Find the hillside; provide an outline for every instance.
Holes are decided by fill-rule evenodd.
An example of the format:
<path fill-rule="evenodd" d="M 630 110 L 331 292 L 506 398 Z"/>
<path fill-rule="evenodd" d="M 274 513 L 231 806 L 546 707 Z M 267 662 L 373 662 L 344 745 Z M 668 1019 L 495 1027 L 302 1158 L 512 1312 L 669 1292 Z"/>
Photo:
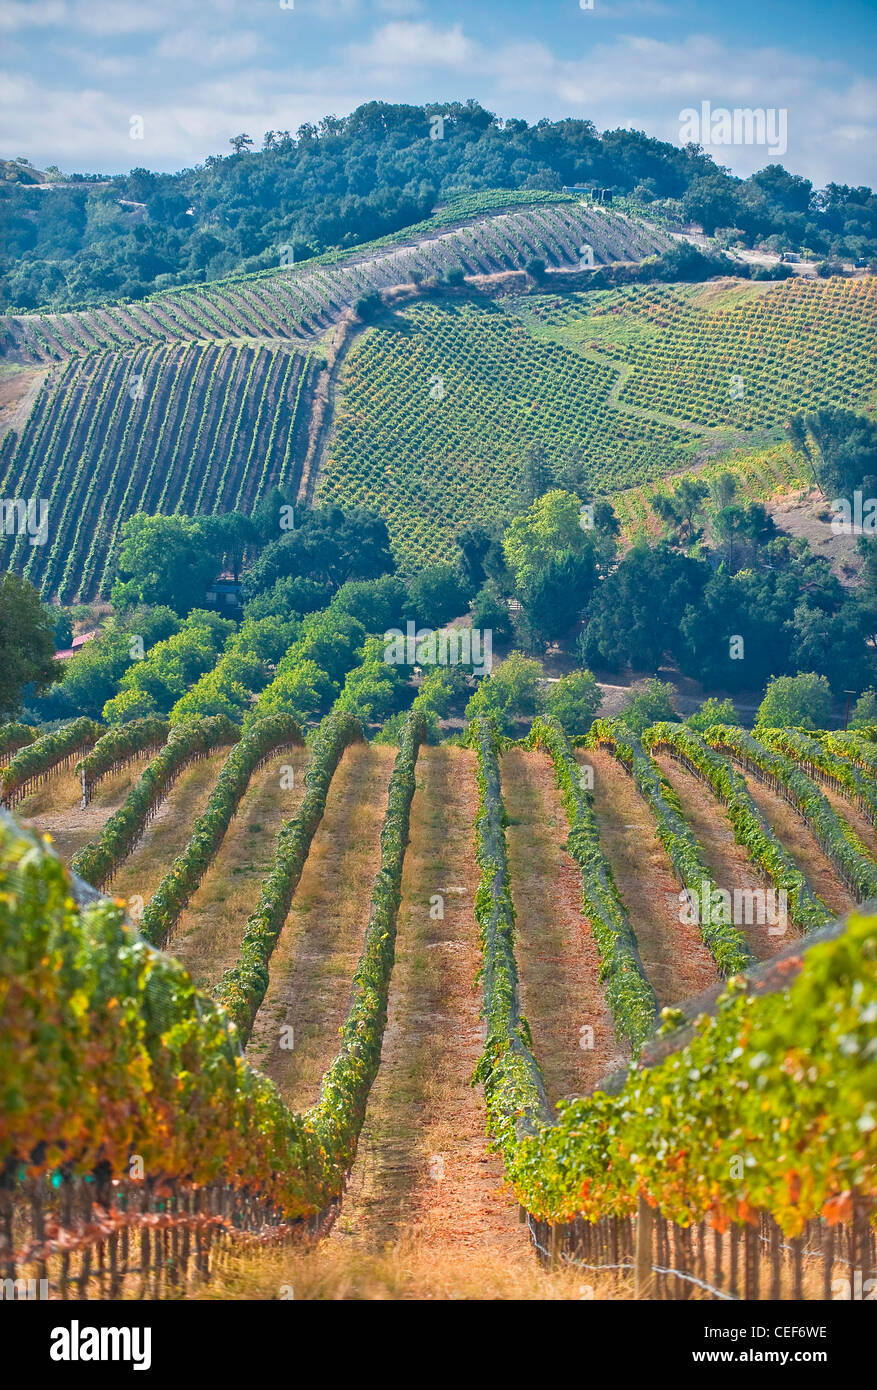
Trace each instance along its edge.
<path fill-rule="evenodd" d="M 488 518 L 517 504 L 524 456 L 541 448 L 550 474 L 575 454 L 594 493 L 604 495 L 657 480 L 710 453 L 762 443 L 790 411 L 816 405 L 867 405 L 873 397 L 872 323 L 877 302 L 874 279 L 655 285 L 555 294 L 543 287 L 522 296 L 522 269 L 538 257 L 552 274 L 581 271 L 582 249 L 590 246 L 595 266 L 637 263 L 672 244 L 666 233 L 637 217 L 562 195 L 506 192 L 463 198 L 421 228 L 349 254 L 125 304 L 62 314 L 12 315 L 1 321 L 9 405 L 0 450 L 0 495 L 41 497 L 49 503 L 49 541 L 31 546 L 29 535 L 0 539 L 0 559 L 66 602 L 108 594 L 121 522 L 136 509 L 199 514 L 252 509 L 274 485 L 304 497 L 373 505 L 387 517 L 398 557 L 411 568 L 448 554 L 455 529 L 475 511 Z M 379 321 L 363 327 L 350 312 L 363 295 L 376 290 L 388 300 Z M 469 292 L 445 286 L 451 272 L 469 277 Z"/>
<path fill-rule="evenodd" d="M 174 174 L 157 174 L 140 166 L 117 176 L 50 171 L 49 185 L 37 170 L 6 161 L 0 185 L 0 212 L 6 225 L 0 261 L 0 308 L 27 309 L 101 303 L 118 297 L 140 300 L 158 291 L 276 267 L 285 248 L 299 261 L 329 251 L 345 251 L 413 226 L 462 195 L 478 197 L 491 188 L 560 190 L 565 186 L 597 187 L 616 197 L 632 197 L 653 219 L 700 223 L 709 234 L 720 228 L 749 247 L 771 239 L 779 249 L 808 249 L 820 257 L 877 258 L 877 202 L 870 188 L 833 183 L 824 189 L 774 163 L 745 179 L 734 177 L 709 154 L 693 145 L 682 147 L 629 129 L 598 131 L 590 119 L 501 119 L 473 100 L 417 105 L 370 101 L 344 116 L 328 115 L 316 125 L 307 121 L 296 131 L 269 129 L 258 151 L 250 134 L 231 137 L 232 153 L 209 155 L 202 163 Z"/>
<path fill-rule="evenodd" d="M 875 341 L 871 326 L 877 306 L 877 278 L 844 281 L 791 280 L 775 285 L 712 282 L 693 286 L 636 286 L 560 297 L 537 293 L 486 304 L 416 305 L 367 330 L 349 351 L 342 371 L 336 433 L 328 448 L 318 496 L 342 502 L 367 501 L 386 515 L 399 556 L 410 566 L 449 554 L 454 531 L 467 519 L 505 514 L 520 498 L 522 466 L 528 449 L 543 449 L 550 478 L 573 457 L 594 494 L 614 494 L 655 480 L 702 457 L 744 450 L 735 467 L 746 472 L 745 455 L 772 437 L 791 412 L 823 405 L 870 407 L 874 403 Z M 800 465 L 792 464 L 777 484 L 798 480 Z M 735 377 L 741 377 L 742 396 L 734 396 Z"/>
<path fill-rule="evenodd" d="M 503 195 L 491 201 L 512 203 L 509 210 L 465 219 L 466 200 L 456 205 L 449 225 L 439 218 L 415 238 L 379 246 L 311 268 L 306 265 L 131 304 L 61 315 L 14 316 L 3 320 L 3 348 L 19 393 L 35 383 L 38 364 L 50 364 L 25 424 L 16 432 L 8 428 L 0 444 L 0 495 L 45 497 L 49 505 L 49 544 L 31 546 L 27 534 L 0 542 L 0 564 L 10 564 L 63 601 L 108 593 L 116 538 L 124 518 L 139 509 L 199 514 L 252 508 L 275 484 L 297 492 L 308 453 L 311 409 L 321 390 L 320 369 L 325 366 L 321 339 L 366 292 L 440 278 L 452 270 L 482 277 L 520 269 L 536 255 L 553 267 L 577 267 L 581 244 L 592 245 L 596 263 L 639 260 L 669 244 L 666 235 L 635 220 L 567 198 Z"/>
<path fill-rule="evenodd" d="M 553 266 L 577 264 L 580 243 L 592 244 L 596 264 L 620 260 L 636 261 L 669 245 L 669 236 L 652 226 L 563 194 L 499 191 L 456 199 L 428 221 L 352 253 L 332 253 L 286 268 L 217 280 L 203 288 L 157 294 L 144 301 L 62 314 L 7 314 L 2 320 L 2 354 L 16 361 L 56 361 L 68 354 L 129 347 L 156 341 L 234 337 L 310 338 L 326 329 L 361 293 L 410 281 L 411 276 L 430 277 L 459 266 L 469 275 L 522 268 L 530 257 L 539 256 Z"/>

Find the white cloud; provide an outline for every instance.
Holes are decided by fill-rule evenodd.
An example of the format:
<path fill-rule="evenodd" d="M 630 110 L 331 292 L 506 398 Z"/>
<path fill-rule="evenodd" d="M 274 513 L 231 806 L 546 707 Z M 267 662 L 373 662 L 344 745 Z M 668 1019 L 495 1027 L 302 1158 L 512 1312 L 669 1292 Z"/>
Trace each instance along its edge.
<path fill-rule="evenodd" d="M 469 68 L 478 50 L 477 46 L 465 36 L 459 23 L 443 31 L 429 22 L 389 22 L 376 31 L 368 43 L 351 45 L 348 50 L 349 59 L 366 68 L 384 69 L 437 68 Z"/>
<path fill-rule="evenodd" d="M 52 27 L 64 22 L 68 9 L 62 0 L 45 0 L 39 5 L 32 4 L 32 0 L 4 0 L 0 7 L 0 31 L 11 32 L 22 29 Z"/>
<path fill-rule="evenodd" d="M 240 31 L 218 35 L 209 35 L 194 28 L 177 30 L 164 36 L 157 45 L 155 51 L 158 57 L 168 60 L 194 62 L 202 66 L 223 67 L 248 61 L 257 55 L 262 49 L 263 45 L 259 35 L 252 31 Z"/>
<path fill-rule="evenodd" d="M 142 61 L 135 55 L 113 55 L 97 53 L 91 48 L 54 43 L 50 45 L 51 53 L 61 59 L 66 66 L 75 65 L 88 75 L 92 81 L 97 77 L 111 79 L 127 77 L 137 72 Z"/>
<path fill-rule="evenodd" d="M 222 15 L 241 14 L 240 0 L 215 0 L 206 10 L 199 0 L 151 0 L 143 9 L 151 14 L 156 54 L 164 62 L 144 63 L 140 42 L 69 46 L 89 87 L 80 94 L 68 69 L 56 82 L 28 80 L 15 101 L 1 107 L 0 145 L 35 160 L 79 168 L 126 168 L 137 162 L 170 169 L 227 149 L 228 136 L 245 129 L 257 138 L 267 128 L 291 129 L 331 112 L 342 115 L 368 99 L 422 101 L 428 95 L 451 101 L 473 96 L 503 115 L 589 118 L 601 129 L 630 126 L 679 144 L 681 110 L 707 100 L 714 106 L 778 107 L 788 110 L 788 150 L 782 162 L 818 182 L 877 183 L 877 91 L 874 81 L 851 73 L 840 63 L 766 47 L 725 46 L 706 34 L 677 41 L 592 29 L 587 44 L 561 52 L 544 42 L 509 41 L 492 46 L 476 41 L 461 22 L 444 25 L 404 17 L 377 24 L 362 40 L 332 49 L 299 48 L 298 12 L 277 12 L 279 29 L 259 30 L 250 25 L 230 33 Z M 746 175 L 770 161 L 764 146 L 713 148 L 715 159 Z M 118 82 L 133 54 L 148 95 L 128 96 Z M 127 139 L 131 102 L 147 122 L 144 142 Z M 178 60 L 189 62 L 203 79 L 180 86 Z M 348 0 L 332 0 L 319 6 L 321 18 L 338 17 Z M 112 9 L 121 22 L 134 23 L 134 8 L 126 1 Z M 101 13 L 105 0 L 91 0 L 90 14 Z"/>

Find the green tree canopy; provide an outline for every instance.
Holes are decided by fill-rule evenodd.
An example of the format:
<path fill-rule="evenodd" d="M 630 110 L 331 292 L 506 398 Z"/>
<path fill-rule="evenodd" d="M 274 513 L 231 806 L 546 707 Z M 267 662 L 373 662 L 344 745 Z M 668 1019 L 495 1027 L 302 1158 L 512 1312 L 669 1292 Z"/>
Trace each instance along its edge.
<path fill-rule="evenodd" d="M 593 674 L 587 670 L 577 670 L 550 685 L 545 700 L 546 712 L 557 719 L 570 735 L 587 734 L 593 719 L 597 716 L 602 700 L 602 693 Z"/>
<path fill-rule="evenodd" d="M 582 502 L 574 493 L 553 489 L 536 498 L 528 510 L 512 521 L 503 538 L 503 548 L 506 560 L 519 591 L 525 591 L 534 578 L 559 554 L 569 552 L 576 554 L 588 548 L 590 541 L 588 530 L 583 525 Z"/>
<path fill-rule="evenodd" d="M 412 616 L 418 625 L 439 628 L 454 619 L 468 613 L 470 592 L 456 567 L 446 564 L 435 564 L 426 567 L 417 574 L 409 585 L 408 594 Z"/>
<path fill-rule="evenodd" d="M 470 720 L 480 715 L 493 715 L 501 732 L 507 735 L 514 734 L 516 718 L 534 715 L 542 709 L 543 701 L 541 683 L 543 673 L 539 662 L 527 658 L 519 652 L 513 652 L 490 675 L 481 679 L 475 692 L 467 703 L 465 717 Z"/>
<path fill-rule="evenodd" d="M 856 702 L 849 723 L 850 729 L 859 729 L 877 725 L 877 692 L 873 689 L 867 689 Z"/>
<path fill-rule="evenodd" d="M 267 545 L 258 559 L 245 576 L 245 595 L 250 599 L 284 577 L 309 579 L 329 586 L 333 592 L 349 579 L 372 579 L 394 571 L 395 565 L 390 549 L 385 518 L 367 508 L 356 508 L 346 511 L 332 504 L 296 516 L 296 527 Z"/>
<path fill-rule="evenodd" d="M 651 724 L 660 721 L 678 722 L 678 714 L 673 703 L 674 687 L 670 683 L 651 678 L 636 690 L 627 706 L 623 710 L 620 717 L 629 727 L 639 734 Z"/>
<path fill-rule="evenodd" d="M 118 608 L 126 608 L 138 603 L 167 605 L 182 617 L 204 604 L 206 591 L 218 568 L 217 552 L 208 526 L 199 520 L 182 516 L 150 516 L 138 512 L 124 523 L 116 579 L 111 595 L 112 601 Z"/>
<path fill-rule="evenodd" d="M 697 731 L 701 732 L 717 724 L 736 726 L 740 723 L 740 717 L 733 703 L 729 698 L 719 699 L 715 697 L 708 697 L 696 712 L 689 716 L 684 722 L 690 727 Z"/>
<path fill-rule="evenodd" d="M 706 563 L 682 554 L 662 540 L 657 545 L 637 544 L 622 559 L 613 573 L 600 585 L 588 613 L 588 624 L 580 644 L 583 659 L 591 665 L 613 668 L 628 664 L 636 669 L 657 670 L 666 651 L 678 653 L 682 646 L 680 622 L 687 606 L 697 604 L 710 571 Z"/>
<path fill-rule="evenodd" d="M 829 683 L 824 676 L 811 672 L 788 676 L 780 676 L 770 681 L 757 714 L 756 726 L 773 727 L 802 727 L 814 729 L 826 728 L 831 715 L 833 701 Z"/>
<path fill-rule="evenodd" d="M 22 691 L 26 685 L 33 684 L 38 692 L 45 690 L 61 677 L 60 664 L 54 661 L 55 643 L 53 614 L 42 605 L 38 592 L 32 585 L 10 572 L 0 577 L 0 718 L 5 719 L 19 710 Z"/>

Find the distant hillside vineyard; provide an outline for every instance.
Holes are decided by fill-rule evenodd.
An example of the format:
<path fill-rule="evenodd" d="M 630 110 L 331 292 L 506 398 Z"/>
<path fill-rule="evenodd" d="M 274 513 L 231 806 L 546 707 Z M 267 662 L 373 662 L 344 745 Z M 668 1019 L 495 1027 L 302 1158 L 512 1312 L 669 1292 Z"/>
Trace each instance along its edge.
<path fill-rule="evenodd" d="M 508 209 L 466 219 L 463 199 L 450 226 L 441 218 L 412 238 L 394 239 L 348 256 L 158 296 L 143 302 L 68 313 L 10 316 L 0 322 L 3 357 L 11 367 L 42 381 L 20 430 L 8 429 L 0 445 L 0 497 L 45 499 L 49 506 L 47 543 L 33 545 L 30 534 L 0 535 L 0 566 L 10 566 L 65 603 L 108 593 L 121 522 L 137 510 L 199 514 L 252 509 L 275 484 L 297 492 L 308 447 L 310 406 L 316 377 L 324 363 L 319 339 L 363 294 L 420 279 L 434 282 L 455 269 L 471 276 L 520 269 L 537 256 L 550 266 L 577 267 L 585 243 L 592 248 L 595 263 L 640 259 L 667 246 L 667 235 L 638 221 L 558 195 L 529 194 L 525 202 L 513 193 L 492 199 Z"/>

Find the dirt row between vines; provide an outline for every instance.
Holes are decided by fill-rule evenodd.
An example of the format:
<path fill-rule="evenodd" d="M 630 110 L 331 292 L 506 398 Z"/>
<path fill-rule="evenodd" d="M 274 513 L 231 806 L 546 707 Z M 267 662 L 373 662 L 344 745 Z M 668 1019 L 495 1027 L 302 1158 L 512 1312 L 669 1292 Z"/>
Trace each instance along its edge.
<path fill-rule="evenodd" d="M 80 777 L 71 768 L 52 774 L 39 788 L 16 805 L 15 812 L 25 826 L 51 836 L 55 851 L 67 862 L 82 848 L 98 836 L 109 817 L 119 808 L 146 765 L 146 759 L 139 759 L 117 773 L 102 780 L 87 807 L 81 808 L 82 787 Z"/>
<path fill-rule="evenodd" d="M 701 847 L 703 860 L 716 886 L 733 896 L 737 891 L 763 893 L 769 885 L 751 862 L 745 849 L 736 842 L 730 821 L 721 804 L 703 782 L 667 754 L 654 757 L 655 763 L 677 794 L 685 820 L 695 835 Z M 748 923 L 742 921 L 737 924 L 757 960 L 764 960 L 775 954 L 784 943 L 785 929 L 792 935 L 798 934 L 789 922 L 784 924 L 777 913 L 777 920 Z"/>
<path fill-rule="evenodd" d="M 257 905 L 262 881 L 272 866 L 276 837 L 284 821 L 296 816 L 304 793 L 304 773 L 308 754 L 302 746 L 278 754 L 254 775 L 210 867 L 175 927 L 166 949 L 184 963 L 198 987 L 210 992 L 223 973 L 237 961 L 244 924 Z"/>
<path fill-rule="evenodd" d="M 187 844 L 193 822 L 203 811 L 229 749 L 225 748 L 189 765 L 179 776 L 138 844 L 120 866 L 107 892 L 127 900 L 138 895 L 147 902 L 175 857 Z M 109 817 L 119 809 L 149 760 L 142 757 L 118 772 L 102 780 L 87 808 L 80 808 L 81 786 L 79 778 L 71 768 L 52 776 L 15 810 L 24 825 L 51 836 L 55 850 L 66 863 L 84 846 L 98 838 Z"/>
<path fill-rule="evenodd" d="M 601 844 L 635 932 L 645 973 L 655 992 L 660 1007 L 672 1005 L 713 986 L 718 978 L 715 962 L 703 942 L 697 925 L 680 919 L 685 916 L 680 899 L 681 886 L 667 854 L 659 841 L 653 815 L 624 767 L 606 750 L 588 750 L 578 755 L 580 763 L 593 767 L 594 811 L 599 831 Z"/>
<path fill-rule="evenodd" d="M 177 779 L 139 843 L 121 865 L 108 890 L 114 896 L 129 900 L 138 895 L 148 902 L 175 858 L 185 847 L 191 834 L 193 823 L 204 811 L 223 764 L 230 750 L 223 748 L 188 766 Z"/>
<path fill-rule="evenodd" d="M 630 1051 L 619 1043 L 599 979 L 600 961 L 592 931 L 582 912 L 581 873 L 565 848 L 569 823 L 557 788 L 552 760 L 544 753 L 514 749 L 504 754 L 500 763 L 503 794 L 509 824 L 507 831 L 512 894 L 516 915 L 516 953 L 519 970 L 521 1006 L 531 1030 L 535 1053 L 542 1069 L 550 1102 L 589 1092 L 603 1076 L 627 1062 Z"/>
<path fill-rule="evenodd" d="M 318 1101 L 320 1079 L 338 1048 L 338 1031 L 348 1011 L 352 978 L 362 949 L 373 881 L 380 864 L 380 838 L 395 750 L 387 746 L 356 744 L 346 750 L 332 780 L 323 819 L 314 836 L 290 912 L 271 959 L 268 992 L 258 1013 L 246 1057 L 277 1084 L 289 1105 L 301 1110 Z"/>
<path fill-rule="evenodd" d="M 877 829 L 858 806 L 829 786 L 816 782 L 838 816 L 846 820 L 858 836 L 870 857 L 877 860 Z"/>
<path fill-rule="evenodd" d="M 478 873 L 474 857 L 474 824 L 478 801 L 473 753 L 448 746 L 421 749 L 403 877 L 394 966 L 380 1069 L 371 1093 L 358 1153 L 340 1214 L 329 1237 L 310 1249 L 242 1262 L 209 1297 L 276 1298 L 291 1287 L 296 1299 L 578 1299 L 619 1293 L 614 1284 L 570 1269 L 548 1274 L 538 1264 L 512 1195 L 504 1187 L 500 1159 L 488 1152 L 483 1091 L 471 1081 L 483 1043 L 480 987 L 476 979 L 481 961 L 473 910 Z"/>
<path fill-rule="evenodd" d="M 744 772 L 749 790 L 756 804 L 771 828 L 784 845 L 807 881 L 811 889 L 831 911 L 839 916 L 846 914 L 855 906 L 855 901 L 805 821 L 788 801 L 752 774 Z M 847 803 L 839 802 L 844 814 L 852 809 Z"/>

